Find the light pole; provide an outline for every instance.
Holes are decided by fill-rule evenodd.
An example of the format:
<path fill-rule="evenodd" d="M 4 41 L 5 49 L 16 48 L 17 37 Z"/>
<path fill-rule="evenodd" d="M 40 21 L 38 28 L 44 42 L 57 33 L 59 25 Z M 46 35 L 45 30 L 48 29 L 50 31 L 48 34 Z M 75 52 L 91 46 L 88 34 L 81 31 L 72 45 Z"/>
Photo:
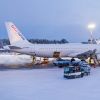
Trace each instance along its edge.
<path fill-rule="evenodd" d="M 93 30 L 95 29 L 96 25 L 94 23 L 90 23 L 88 26 L 89 32 L 90 30 L 91 40 L 90 38 L 91 41 L 91 45 L 93 42 Z"/>

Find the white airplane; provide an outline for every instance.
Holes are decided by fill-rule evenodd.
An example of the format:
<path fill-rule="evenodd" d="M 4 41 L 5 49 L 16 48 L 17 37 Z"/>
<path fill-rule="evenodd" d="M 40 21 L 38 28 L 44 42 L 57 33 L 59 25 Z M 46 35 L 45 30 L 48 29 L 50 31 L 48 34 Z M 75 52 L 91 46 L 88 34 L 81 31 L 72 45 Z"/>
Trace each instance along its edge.
<path fill-rule="evenodd" d="M 28 41 L 22 34 L 15 25 L 11 22 L 6 22 L 6 26 L 8 33 L 8 35 L 10 42 L 11 45 L 9 45 L 10 50 L 20 53 L 31 55 L 31 56 L 46 57 L 50 58 L 59 56 L 60 57 L 77 57 L 79 55 L 85 55 L 90 54 L 95 52 L 96 54 L 100 55 L 100 45 L 96 44 L 76 44 L 78 43 L 74 44 L 75 43 L 71 44 L 70 43 L 64 44 L 33 44 Z"/>

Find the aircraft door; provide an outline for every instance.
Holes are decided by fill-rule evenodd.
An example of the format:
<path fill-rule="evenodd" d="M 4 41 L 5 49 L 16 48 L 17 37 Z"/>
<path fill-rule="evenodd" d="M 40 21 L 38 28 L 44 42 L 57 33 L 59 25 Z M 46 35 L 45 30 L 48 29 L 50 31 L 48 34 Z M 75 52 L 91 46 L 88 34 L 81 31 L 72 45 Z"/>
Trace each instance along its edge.
<path fill-rule="evenodd" d="M 53 54 L 53 58 L 60 58 L 60 52 L 55 51 Z"/>

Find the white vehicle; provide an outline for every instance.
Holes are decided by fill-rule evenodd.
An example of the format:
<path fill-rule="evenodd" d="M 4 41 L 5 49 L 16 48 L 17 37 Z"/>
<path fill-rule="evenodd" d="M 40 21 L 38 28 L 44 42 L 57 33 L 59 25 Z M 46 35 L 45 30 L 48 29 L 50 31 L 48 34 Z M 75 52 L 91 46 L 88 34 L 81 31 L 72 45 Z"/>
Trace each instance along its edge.
<path fill-rule="evenodd" d="M 94 52 L 99 55 L 100 55 L 100 45 L 96 44 L 76 44 L 78 43 L 74 44 L 76 43 L 70 44 L 71 43 L 65 44 L 33 44 L 28 41 L 17 28 L 12 22 L 8 22 L 7 21 L 6 26 L 7 29 L 10 42 L 11 45 L 9 45 L 10 50 L 20 53 L 26 54 L 34 56 L 43 57 L 49 57 L 47 58 L 51 57 L 51 58 L 56 56 L 59 55 L 61 57 L 78 57 L 76 56 L 81 55 L 90 54 Z"/>

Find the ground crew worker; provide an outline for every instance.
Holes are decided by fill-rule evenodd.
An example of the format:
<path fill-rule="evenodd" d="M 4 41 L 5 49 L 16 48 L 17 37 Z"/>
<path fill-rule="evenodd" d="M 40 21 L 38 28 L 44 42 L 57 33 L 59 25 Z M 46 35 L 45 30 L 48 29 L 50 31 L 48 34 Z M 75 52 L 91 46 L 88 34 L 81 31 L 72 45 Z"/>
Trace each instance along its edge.
<path fill-rule="evenodd" d="M 94 57 L 89 57 L 89 64 L 92 65 L 90 66 L 95 68 L 96 66 L 95 67 L 95 62 L 93 58 Z"/>
<path fill-rule="evenodd" d="M 75 61 L 74 57 L 72 57 L 71 62 Z"/>
<path fill-rule="evenodd" d="M 32 63 L 34 64 L 36 60 L 36 57 L 34 56 L 32 56 Z"/>

